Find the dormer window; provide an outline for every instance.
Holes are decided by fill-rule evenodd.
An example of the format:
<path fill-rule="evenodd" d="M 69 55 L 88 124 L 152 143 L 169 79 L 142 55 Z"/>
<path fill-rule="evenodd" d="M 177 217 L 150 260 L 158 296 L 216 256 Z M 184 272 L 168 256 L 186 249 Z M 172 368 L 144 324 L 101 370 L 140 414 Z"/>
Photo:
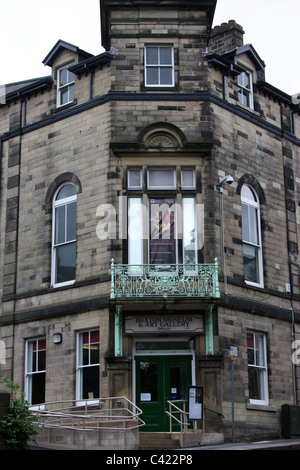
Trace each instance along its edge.
<path fill-rule="evenodd" d="M 238 75 L 238 99 L 239 103 L 252 109 L 253 109 L 253 94 L 252 75 L 250 72 L 246 71 Z"/>
<path fill-rule="evenodd" d="M 75 75 L 67 69 L 73 64 L 69 64 L 59 69 L 58 68 L 57 77 L 57 106 L 59 107 L 73 102 L 75 95 Z"/>

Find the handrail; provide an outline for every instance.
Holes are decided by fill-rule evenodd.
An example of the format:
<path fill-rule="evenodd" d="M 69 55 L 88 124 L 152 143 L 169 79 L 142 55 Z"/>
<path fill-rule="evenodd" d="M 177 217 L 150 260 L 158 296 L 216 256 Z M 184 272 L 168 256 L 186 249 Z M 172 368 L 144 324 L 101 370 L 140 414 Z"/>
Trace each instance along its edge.
<path fill-rule="evenodd" d="M 182 447 L 183 443 L 183 433 L 187 431 L 186 430 L 189 425 L 187 421 L 188 412 L 185 409 L 186 400 L 166 400 L 169 405 L 169 411 L 166 410 L 165 412 L 169 417 L 170 430 L 170 434 L 172 434 L 172 418 L 180 424 L 180 444 Z M 179 408 L 175 403 L 182 403 L 183 405 L 183 409 Z M 176 414 L 180 413 L 180 419 L 177 418 L 174 414 L 175 412 Z M 176 409 L 176 411 L 171 412 L 172 407 Z"/>
<path fill-rule="evenodd" d="M 185 405 L 187 402 L 187 400 L 166 400 L 169 405 L 169 411 L 165 411 L 165 413 L 169 416 L 170 422 L 170 434 L 172 434 L 172 419 L 176 421 L 180 424 L 180 440 L 182 446 L 183 436 L 183 432 L 187 432 L 186 431 L 190 423 L 188 423 L 187 417 L 189 413 L 185 410 Z M 215 410 L 213 410 L 204 406 L 204 410 L 207 411 L 214 413 L 218 415 L 222 416 L 223 420 L 225 417 L 222 413 Z M 175 403 L 183 403 L 183 409 L 179 408 Z M 175 413 L 179 414 L 180 412 L 181 416 L 179 420 L 174 414 Z M 203 416 L 203 431 L 204 429 L 204 414 Z M 176 411 L 171 411 L 172 407 L 176 409 Z M 194 422 L 194 432 L 195 430 L 195 420 Z"/>
<path fill-rule="evenodd" d="M 223 419 L 225 419 L 225 417 L 222 413 L 215 410 L 209 409 L 211 408 L 204 407 L 204 410 L 206 410 L 216 414 L 222 416 Z"/>
<path fill-rule="evenodd" d="M 216 257 L 213 264 L 174 264 L 166 265 L 144 264 L 135 265 L 121 264 L 115 264 L 114 259 L 111 260 L 111 291 L 110 295 L 111 299 L 120 298 L 130 298 L 161 297 L 165 298 L 182 297 L 207 297 L 220 298 L 218 274 L 218 262 Z"/>
<path fill-rule="evenodd" d="M 125 396 L 118 397 L 113 397 L 85 400 L 66 400 L 49 402 L 34 406 L 41 409 L 32 410 L 38 417 L 38 423 L 47 428 L 56 427 L 61 427 L 64 429 L 72 429 L 85 431 L 90 430 L 102 429 L 119 430 L 125 430 L 133 429 L 146 425 L 141 418 L 142 410 L 138 407 Z M 130 421 L 138 421 L 132 426 L 127 426 L 122 428 L 115 425 L 118 423 L 124 424 L 124 422 L 130 423 Z M 122 400 L 127 402 L 127 406 L 119 406 Z M 84 422 L 84 427 L 79 426 L 81 422 Z M 95 408 L 89 410 L 89 405 Z M 117 406 L 113 407 L 113 403 L 117 403 Z M 69 424 L 70 420 L 72 424 Z"/>

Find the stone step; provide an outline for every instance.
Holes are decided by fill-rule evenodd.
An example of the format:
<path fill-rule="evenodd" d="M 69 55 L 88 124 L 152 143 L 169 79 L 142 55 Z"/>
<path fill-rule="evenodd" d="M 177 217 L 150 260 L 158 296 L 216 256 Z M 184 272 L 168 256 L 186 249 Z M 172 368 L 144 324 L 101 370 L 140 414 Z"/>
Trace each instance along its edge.
<path fill-rule="evenodd" d="M 176 437 L 173 436 L 169 433 L 143 433 L 141 432 L 139 436 L 140 443 L 139 448 L 142 450 L 161 449 L 172 448 L 176 448 L 180 447 L 180 436 Z"/>

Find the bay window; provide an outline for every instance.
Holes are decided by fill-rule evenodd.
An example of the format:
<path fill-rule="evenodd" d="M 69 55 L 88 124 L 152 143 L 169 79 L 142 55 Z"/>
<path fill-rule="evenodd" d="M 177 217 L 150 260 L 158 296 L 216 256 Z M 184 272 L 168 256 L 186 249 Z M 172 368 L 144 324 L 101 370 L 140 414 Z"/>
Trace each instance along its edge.
<path fill-rule="evenodd" d="M 196 227 L 197 221 L 195 192 L 187 191 L 180 195 L 176 189 L 176 173 L 175 168 L 147 168 L 145 180 L 146 187 L 143 196 L 134 194 L 130 190 L 142 183 L 142 170 L 140 169 L 140 174 L 134 173 L 136 178 L 134 187 L 132 170 L 137 173 L 138 169 L 128 170 L 128 265 L 154 264 L 166 271 L 170 265 L 183 264 L 197 264 L 197 232 Z M 195 182 L 194 169 L 181 169 L 181 186 L 195 191 Z"/>

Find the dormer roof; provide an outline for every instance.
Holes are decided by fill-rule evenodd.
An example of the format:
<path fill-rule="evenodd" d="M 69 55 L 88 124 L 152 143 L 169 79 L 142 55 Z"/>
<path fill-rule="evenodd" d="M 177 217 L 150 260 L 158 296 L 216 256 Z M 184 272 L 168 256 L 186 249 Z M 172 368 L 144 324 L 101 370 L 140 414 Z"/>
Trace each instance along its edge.
<path fill-rule="evenodd" d="M 42 62 L 45 65 L 52 67 L 53 65 L 54 60 L 58 53 L 60 53 L 62 49 L 66 49 L 75 53 L 78 54 L 78 62 L 80 62 L 93 56 L 93 54 L 91 54 L 81 49 L 75 45 L 69 43 L 60 39 L 50 51 Z"/>
<path fill-rule="evenodd" d="M 228 58 L 226 59 L 233 60 L 240 55 L 245 54 L 249 56 L 251 60 L 254 64 L 256 68 L 256 70 L 263 70 L 264 72 L 265 67 L 265 63 L 260 57 L 252 45 L 253 44 L 246 44 L 233 50 L 227 53 L 223 54 L 223 57 Z"/>

